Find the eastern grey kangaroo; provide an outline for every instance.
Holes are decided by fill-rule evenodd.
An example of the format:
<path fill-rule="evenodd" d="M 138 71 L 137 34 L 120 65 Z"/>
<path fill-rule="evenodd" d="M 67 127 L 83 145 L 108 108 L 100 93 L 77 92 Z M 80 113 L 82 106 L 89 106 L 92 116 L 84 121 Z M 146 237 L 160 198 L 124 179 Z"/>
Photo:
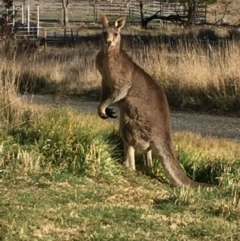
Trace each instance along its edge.
<path fill-rule="evenodd" d="M 135 149 L 144 153 L 148 164 L 151 165 L 151 150 L 158 157 L 162 164 L 166 175 L 172 185 L 177 186 L 188 185 L 192 187 L 205 186 L 210 186 L 209 184 L 196 182 L 188 178 L 178 161 L 173 146 L 171 136 L 171 127 L 169 109 L 168 103 L 163 89 L 157 84 L 155 80 L 133 61 L 121 47 L 121 40 L 120 31 L 125 23 L 125 18 L 121 17 L 117 18 L 114 24 L 110 24 L 106 16 L 101 14 L 100 20 L 103 26 L 102 33 L 102 46 L 100 51 L 96 57 L 96 65 L 102 77 L 102 91 L 100 103 L 98 107 L 98 115 L 103 119 L 116 117 L 114 111 L 108 106 L 116 102 L 120 110 L 120 128 L 124 145 L 125 158 L 124 162 L 127 167 L 135 170 Z"/>

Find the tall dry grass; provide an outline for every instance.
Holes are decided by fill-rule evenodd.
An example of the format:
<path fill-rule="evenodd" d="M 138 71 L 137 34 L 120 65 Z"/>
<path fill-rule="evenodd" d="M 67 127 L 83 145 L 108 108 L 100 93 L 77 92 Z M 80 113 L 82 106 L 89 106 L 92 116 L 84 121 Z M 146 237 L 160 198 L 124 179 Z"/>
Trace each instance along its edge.
<path fill-rule="evenodd" d="M 229 43 L 225 46 L 203 46 L 197 42 L 187 44 L 183 42 L 175 46 L 161 45 L 156 43 L 143 47 L 138 46 L 131 48 L 126 47 L 126 49 L 133 59 L 160 83 L 164 86 L 171 106 L 176 108 L 187 109 L 193 109 L 231 111 L 236 111 L 239 104 L 240 88 L 240 61 L 239 57 L 240 51 L 239 44 L 236 42 Z M 95 57 L 99 48 L 92 44 L 87 43 L 79 45 L 75 48 L 64 48 L 50 47 L 46 53 L 22 54 L 14 59 L 1 54 L 0 59 L 2 65 L 0 66 L 1 80 L 1 84 L 6 89 L 7 85 L 12 90 L 17 88 L 22 92 L 54 93 L 71 94 L 78 94 L 87 92 L 100 87 L 100 76 L 95 66 Z"/>
<path fill-rule="evenodd" d="M 155 47 L 148 48 L 146 52 L 146 59 L 142 65 L 140 58 L 138 61 L 144 68 L 146 70 L 158 80 L 166 80 L 166 86 L 170 80 L 176 81 L 180 87 L 189 88 L 197 88 L 206 89 L 212 85 L 219 90 L 224 80 L 231 79 L 235 79 L 239 78 L 240 70 L 238 67 L 240 62 L 239 58 L 240 50 L 239 46 L 235 43 L 229 46 L 229 49 L 214 49 L 210 55 L 207 49 L 195 48 L 185 50 L 181 45 L 176 52 L 169 51 L 165 48 L 157 52 Z"/>
<path fill-rule="evenodd" d="M 37 52 L 33 54 L 23 53 L 15 58 L 4 54 L 0 55 L 0 60 L 3 64 L 0 66 L 1 80 L 1 89 L 14 89 L 18 88 L 22 92 L 32 92 L 47 93 L 64 92 L 64 94 L 69 94 L 76 93 L 80 91 L 92 88 L 96 86 L 100 85 L 100 81 L 95 70 L 95 61 L 96 49 L 88 49 L 83 43 L 78 49 L 62 48 L 49 48 L 46 53 L 40 52 L 42 53 Z"/>
<path fill-rule="evenodd" d="M 236 42 L 232 42 L 225 46 L 201 46 L 199 43 L 192 46 L 187 46 L 183 44 L 169 48 L 169 46 L 161 47 L 154 45 L 147 48 L 143 51 L 136 51 L 132 53 L 133 58 L 151 75 L 160 83 L 164 86 L 171 106 L 183 109 L 206 110 L 212 110 L 224 112 L 235 112 L 239 110 L 240 102 L 240 74 L 239 63 L 240 45 Z"/>

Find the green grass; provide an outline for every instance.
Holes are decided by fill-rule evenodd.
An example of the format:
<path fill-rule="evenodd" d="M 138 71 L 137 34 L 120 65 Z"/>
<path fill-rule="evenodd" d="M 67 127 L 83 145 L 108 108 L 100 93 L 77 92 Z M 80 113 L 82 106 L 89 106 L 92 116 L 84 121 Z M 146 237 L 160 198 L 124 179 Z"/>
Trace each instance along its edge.
<path fill-rule="evenodd" d="M 149 171 L 149 175 L 144 174 L 140 164 L 137 172 L 128 171 L 121 164 L 123 154 L 121 141 L 116 124 L 102 120 L 95 116 L 81 114 L 69 108 L 40 108 L 36 106 L 18 106 L 12 105 L 1 112 L 0 157 L 0 240 L 179 240 L 240 240 L 240 225 L 239 221 L 240 209 L 240 176 L 239 143 L 226 140 L 206 138 L 190 133 L 174 132 L 174 142 L 181 164 L 189 175 L 194 179 L 218 183 L 216 187 L 209 189 L 170 188 L 168 184 L 157 180 L 164 177 L 159 163 L 155 160 L 153 169 Z"/>
<path fill-rule="evenodd" d="M 62 176 L 40 177 L 32 179 L 19 180 L 14 183 L 1 183 L 4 187 L 0 203 L 1 207 L 1 237 L 5 240 L 161 240 L 239 240 L 239 209 L 231 203 L 230 196 L 221 197 L 222 192 L 215 190 L 206 192 L 185 190 L 185 196 L 180 192 L 172 192 L 162 185 L 142 178 L 145 182 L 145 187 L 136 184 L 125 177 L 124 184 L 120 181 L 112 183 L 104 181 L 99 182 L 70 175 Z"/>

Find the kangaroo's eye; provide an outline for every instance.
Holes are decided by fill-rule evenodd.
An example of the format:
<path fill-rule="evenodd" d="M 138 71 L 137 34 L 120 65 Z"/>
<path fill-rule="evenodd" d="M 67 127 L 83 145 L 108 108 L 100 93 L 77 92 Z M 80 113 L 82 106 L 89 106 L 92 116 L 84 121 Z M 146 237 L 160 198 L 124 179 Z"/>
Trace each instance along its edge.
<path fill-rule="evenodd" d="M 117 35 L 118 37 L 118 33 L 114 33 L 115 38 Z"/>

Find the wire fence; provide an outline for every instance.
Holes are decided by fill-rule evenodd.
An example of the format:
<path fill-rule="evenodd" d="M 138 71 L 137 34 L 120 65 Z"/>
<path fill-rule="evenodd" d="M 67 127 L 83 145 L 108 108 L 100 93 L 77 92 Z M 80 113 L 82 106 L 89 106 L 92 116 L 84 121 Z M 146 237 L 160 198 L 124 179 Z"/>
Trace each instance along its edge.
<path fill-rule="evenodd" d="M 99 35 L 83 35 L 79 27 L 78 23 L 85 23 L 92 24 L 96 23 L 99 16 L 102 13 L 108 14 L 112 18 L 121 15 L 126 15 L 128 24 L 140 23 L 140 16 L 139 1 L 135 0 L 130 0 L 126 1 L 120 0 L 96 1 L 98 0 L 80 1 L 70 1 L 69 10 L 69 19 L 72 27 L 68 28 L 62 28 L 60 24 L 63 20 L 63 10 L 61 2 L 53 0 L 52 1 L 42 0 L 26 0 L 24 4 L 23 1 L 14 1 L 14 10 L 18 13 L 16 18 L 14 18 L 12 23 L 17 31 L 18 35 L 31 37 L 44 38 L 49 45 L 73 45 L 84 42 L 99 43 Z M 144 4 L 144 16 L 149 16 L 159 11 L 159 15 L 163 16 L 167 16 L 171 14 L 179 14 L 186 15 L 186 8 L 178 2 L 158 0 L 151 0 Z M 144 36 L 136 37 L 128 35 L 122 38 L 129 41 L 130 45 L 143 46 L 153 42 L 164 43 L 171 45 L 176 42 L 174 39 L 163 36 L 154 37 Z M 205 21 L 207 9 L 205 4 L 203 4 L 198 6 L 197 14 L 199 21 Z M 211 51 L 211 47 L 220 41 L 199 40 L 199 44 L 208 46 L 209 51 Z M 222 44 L 227 45 L 224 41 Z"/>
<path fill-rule="evenodd" d="M 89 24 L 98 22 L 99 15 L 103 13 L 107 14 L 110 18 L 121 15 L 126 16 L 128 23 L 135 24 L 140 22 L 140 8 L 138 0 L 107 0 L 103 1 L 91 0 L 71 1 L 68 7 L 69 17 L 69 21 L 74 24 L 84 23 Z M 22 22 L 26 22 L 26 18 L 29 17 L 36 22 L 38 18 L 41 26 L 50 26 L 58 24 L 63 21 L 63 8 L 61 2 L 54 0 L 50 1 L 44 0 L 30 0 L 28 1 L 14 1 L 14 5 L 20 15 Z M 157 12 L 161 16 L 166 16 L 176 14 L 187 16 L 187 10 L 184 4 L 182 4 L 178 1 L 158 0 L 145 1 L 143 6 L 144 16 L 147 17 Z M 198 4 L 195 18 L 197 22 L 206 20 L 207 8 L 206 3 Z"/>

